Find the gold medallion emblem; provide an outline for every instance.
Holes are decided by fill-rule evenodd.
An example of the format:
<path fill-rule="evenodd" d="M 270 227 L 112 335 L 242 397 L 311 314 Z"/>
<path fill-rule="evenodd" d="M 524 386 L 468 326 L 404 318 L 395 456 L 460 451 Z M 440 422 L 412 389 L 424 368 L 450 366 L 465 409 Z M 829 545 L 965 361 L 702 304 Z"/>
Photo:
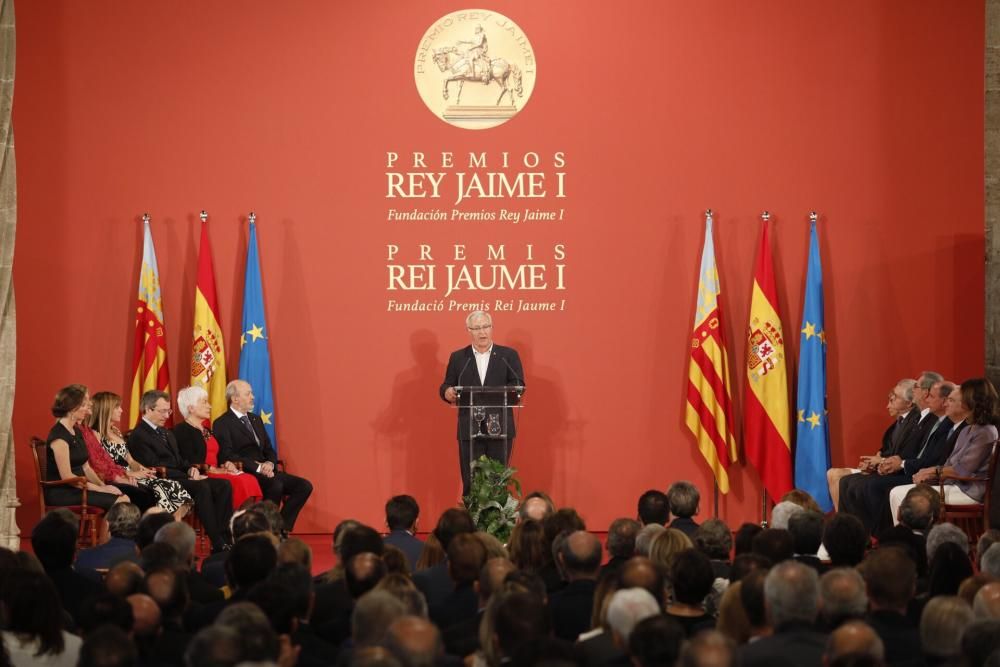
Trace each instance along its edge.
<path fill-rule="evenodd" d="M 443 120 L 455 126 L 467 129 L 484 129 L 497 126 L 514 117 L 530 98 L 536 78 L 536 64 L 531 44 L 522 30 L 509 18 L 489 10 L 461 10 L 442 17 L 429 28 L 419 43 L 415 57 L 414 74 L 417 90 L 430 111 Z"/>

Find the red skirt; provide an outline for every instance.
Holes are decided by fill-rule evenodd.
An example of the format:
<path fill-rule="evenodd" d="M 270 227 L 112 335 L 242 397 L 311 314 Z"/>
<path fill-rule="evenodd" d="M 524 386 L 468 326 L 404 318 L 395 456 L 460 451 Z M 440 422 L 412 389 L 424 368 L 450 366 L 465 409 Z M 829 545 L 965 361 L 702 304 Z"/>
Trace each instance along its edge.
<path fill-rule="evenodd" d="M 262 499 L 263 495 L 259 485 L 255 477 L 249 473 L 234 474 L 211 473 L 207 473 L 208 477 L 216 479 L 223 479 L 229 481 L 232 487 L 233 509 L 239 509 L 248 498 Z"/>

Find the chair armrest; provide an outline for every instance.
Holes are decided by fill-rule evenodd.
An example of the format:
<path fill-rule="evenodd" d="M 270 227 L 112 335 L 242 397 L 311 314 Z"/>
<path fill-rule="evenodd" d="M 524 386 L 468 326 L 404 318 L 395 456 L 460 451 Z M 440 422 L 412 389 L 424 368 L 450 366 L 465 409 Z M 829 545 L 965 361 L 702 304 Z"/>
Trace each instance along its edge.
<path fill-rule="evenodd" d="M 985 477 L 971 476 L 971 477 L 952 475 L 942 475 L 941 482 L 947 480 L 958 481 L 981 482 L 985 482 L 989 480 Z"/>
<path fill-rule="evenodd" d="M 39 483 L 44 487 L 71 486 L 79 488 L 86 488 L 87 481 L 86 477 L 78 476 L 65 479 L 53 481 L 44 481 Z"/>

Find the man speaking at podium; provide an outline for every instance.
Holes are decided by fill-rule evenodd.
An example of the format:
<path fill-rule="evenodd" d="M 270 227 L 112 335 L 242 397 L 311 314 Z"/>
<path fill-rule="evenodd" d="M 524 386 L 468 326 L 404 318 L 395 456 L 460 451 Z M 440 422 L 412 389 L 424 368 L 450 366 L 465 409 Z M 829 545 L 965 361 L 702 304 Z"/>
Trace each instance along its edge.
<path fill-rule="evenodd" d="M 444 380 L 439 391 L 441 398 L 450 404 L 457 404 L 460 399 L 455 387 L 485 387 L 524 386 L 525 382 L 521 361 L 515 349 L 495 344 L 492 339 L 492 319 L 489 313 L 477 311 L 466 317 L 466 327 L 471 337 L 472 344 L 454 352 L 450 356 Z M 487 420 L 480 421 L 477 427 L 470 427 L 470 408 L 458 409 L 458 431 L 460 466 L 464 496 L 468 495 L 471 483 L 470 463 L 484 454 L 507 465 L 515 434 L 515 427 L 512 408 L 507 409 L 505 419 L 501 411 L 487 409 L 485 413 L 499 414 L 501 423 L 506 420 L 506 437 L 500 438 L 479 437 L 472 439 L 470 428 L 478 428 L 479 434 L 488 434 Z M 467 391 L 461 395 L 461 405 L 468 405 L 469 395 Z"/>

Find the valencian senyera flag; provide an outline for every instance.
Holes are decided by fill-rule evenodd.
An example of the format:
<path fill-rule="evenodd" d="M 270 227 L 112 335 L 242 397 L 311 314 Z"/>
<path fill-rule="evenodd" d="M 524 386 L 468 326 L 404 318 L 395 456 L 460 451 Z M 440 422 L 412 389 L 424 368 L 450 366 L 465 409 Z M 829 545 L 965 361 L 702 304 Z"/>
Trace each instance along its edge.
<path fill-rule="evenodd" d="M 202 222 L 195 299 L 190 376 L 190 385 L 205 388 L 211 405 L 211 415 L 212 421 L 227 410 L 225 395 L 226 377 L 225 354 L 212 260 L 207 222 Z"/>
<path fill-rule="evenodd" d="M 255 410 L 260 416 L 270 439 L 276 451 L 278 446 L 275 434 L 274 405 L 272 391 L 270 358 L 259 257 L 255 222 L 251 213 L 248 248 L 246 266 L 241 338 L 240 343 L 239 378 L 251 384 L 255 399 Z"/>
<path fill-rule="evenodd" d="M 785 349 L 780 318 L 777 311 L 778 301 L 769 242 L 769 224 L 765 214 L 755 269 L 747 336 L 746 369 L 746 386 L 744 406 L 744 434 L 746 459 L 757 469 L 767 495 L 776 503 L 792 487 L 789 410 Z"/>
<path fill-rule="evenodd" d="M 131 424 L 137 424 L 140 418 L 139 405 L 141 395 L 148 390 L 170 391 L 166 353 L 166 338 L 164 326 L 160 283 L 154 246 L 148 216 L 145 216 L 144 224 L 143 257 L 139 276 L 136 314 L 132 388 L 130 406 Z"/>
<path fill-rule="evenodd" d="M 832 505 L 826 474 L 830 466 L 829 435 L 826 396 L 826 356 L 827 334 L 824 325 L 824 306 L 821 265 L 816 222 L 813 218 L 811 226 L 807 276 L 800 342 L 797 397 L 797 426 L 795 448 L 795 486 L 811 494 L 824 512 L 831 511 Z"/>
<path fill-rule="evenodd" d="M 719 490 L 723 493 L 729 492 L 728 467 L 737 457 L 731 406 L 731 389 L 728 356 L 722 323 L 722 314 L 719 299 L 721 288 L 715 258 L 711 214 L 707 214 L 704 243 L 699 273 L 697 304 L 692 330 L 685 421 L 715 478 Z"/>

